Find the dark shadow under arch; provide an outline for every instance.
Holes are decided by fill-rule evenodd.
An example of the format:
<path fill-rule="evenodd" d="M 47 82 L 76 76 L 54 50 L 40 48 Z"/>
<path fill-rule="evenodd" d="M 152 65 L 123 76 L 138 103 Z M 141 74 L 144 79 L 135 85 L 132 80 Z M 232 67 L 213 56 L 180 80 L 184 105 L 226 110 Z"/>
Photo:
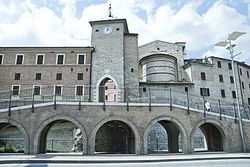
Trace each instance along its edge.
<path fill-rule="evenodd" d="M 210 123 L 206 123 L 202 125 L 201 124 L 200 128 L 204 135 L 206 139 L 207 147 L 207 151 L 223 151 L 223 144 L 222 137 L 220 133 L 220 132 L 217 127 Z"/>
<path fill-rule="evenodd" d="M 224 151 L 226 145 L 225 134 L 222 128 L 216 121 L 212 120 L 204 120 L 200 122 L 193 128 L 191 135 L 191 147 L 194 152 L 194 143 L 195 141 L 194 136 L 198 129 L 200 129 L 203 134 L 205 138 L 205 144 L 207 148 L 204 150 L 202 151 L 209 151 L 207 152 L 216 151 Z"/>
<path fill-rule="evenodd" d="M 157 138 L 156 139 L 157 142 L 155 143 L 157 148 L 157 150 L 150 150 L 149 148 L 149 144 L 148 147 L 148 153 L 175 153 L 182 152 L 181 143 L 181 134 L 179 130 L 175 124 L 169 121 L 165 120 L 161 120 L 156 123 L 163 127 L 166 133 L 162 132 L 160 132 L 164 134 L 158 134 Z M 162 150 L 158 149 L 160 143 L 164 143 L 166 149 L 164 150 Z M 147 141 L 148 139 L 148 145 L 150 142 L 149 139 L 149 137 L 148 135 Z M 161 135 L 166 135 L 165 138 Z M 151 131 L 147 134 L 150 135 Z M 155 124 L 154 124 L 152 127 L 155 125 Z M 156 129 L 155 129 L 156 131 L 158 130 Z"/>
<path fill-rule="evenodd" d="M 153 125 L 157 123 L 161 124 L 161 126 L 163 126 L 166 131 L 168 135 L 168 152 L 173 153 L 181 152 L 186 153 L 188 153 L 188 142 L 186 139 L 188 138 L 187 135 L 186 131 L 184 127 L 178 120 L 173 117 L 163 116 L 161 116 L 154 119 L 150 122 L 148 124 L 143 136 L 144 140 L 144 154 L 148 154 L 148 136 L 150 129 Z"/>
<path fill-rule="evenodd" d="M 120 154 L 134 154 L 135 152 L 135 136 L 131 128 L 125 123 L 121 121 L 113 120 L 114 121 L 109 121 L 103 124 L 98 130 L 95 137 L 95 152 L 99 153 Z"/>

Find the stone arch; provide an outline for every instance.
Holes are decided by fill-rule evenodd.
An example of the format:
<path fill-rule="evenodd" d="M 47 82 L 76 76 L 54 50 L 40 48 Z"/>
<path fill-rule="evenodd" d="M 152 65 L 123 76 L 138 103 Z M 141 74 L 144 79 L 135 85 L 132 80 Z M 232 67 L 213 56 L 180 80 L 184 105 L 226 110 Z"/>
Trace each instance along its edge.
<path fill-rule="evenodd" d="M 9 118 L 8 119 L 6 118 L 2 119 L 0 119 L 0 123 L 8 123 L 15 126 L 19 129 L 22 134 L 24 138 L 24 146 L 25 144 L 24 150 L 24 154 L 30 154 L 30 140 L 29 135 L 27 131 L 23 125 L 13 119 Z"/>
<path fill-rule="evenodd" d="M 217 128 L 217 129 L 219 132 L 221 136 L 222 144 L 222 150 L 225 150 L 227 148 L 226 137 L 225 130 L 224 130 L 222 125 L 221 124 L 221 123 L 216 120 L 212 119 L 204 119 L 200 121 L 199 121 L 193 128 L 190 135 L 190 151 L 193 152 L 194 152 L 194 141 L 193 137 L 197 129 L 201 127 L 202 125 L 206 124 L 210 124 Z M 203 129 L 202 132 L 204 132 Z M 206 136 L 205 133 L 204 135 Z"/>
<path fill-rule="evenodd" d="M 147 139 L 150 129 L 151 126 L 161 121 L 168 121 L 174 124 L 179 131 L 182 136 L 182 147 L 183 153 L 187 153 L 188 151 L 188 144 L 187 140 L 188 138 L 187 133 L 184 127 L 181 122 L 180 122 L 176 119 L 172 117 L 168 116 L 161 116 L 159 117 L 158 117 L 154 119 L 150 122 L 148 124 L 146 127 L 146 129 L 144 133 L 143 140 L 144 138 L 144 154 L 148 154 L 148 146 Z"/>
<path fill-rule="evenodd" d="M 120 121 L 128 125 L 131 129 L 134 134 L 135 138 L 135 152 L 136 154 L 140 154 L 140 140 L 141 142 L 140 136 L 138 130 L 138 129 L 134 123 L 127 119 L 123 117 L 119 116 L 110 116 L 112 117 L 105 118 L 98 123 L 96 125 L 92 133 L 90 141 L 91 143 L 91 154 L 94 154 L 95 150 L 95 140 L 97 132 L 100 128 L 101 126 L 110 121 Z"/>
<path fill-rule="evenodd" d="M 97 103 L 99 100 L 99 90 L 100 92 L 99 88 L 100 84 L 106 79 L 109 79 L 113 81 L 115 86 L 116 86 L 116 88 L 115 92 L 116 96 L 115 101 L 118 101 L 118 84 L 116 79 L 112 76 L 108 74 L 106 74 L 103 76 L 97 81 L 96 86 L 96 99 Z"/>
<path fill-rule="evenodd" d="M 47 126 L 52 123 L 56 121 L 63 120 L 65 120 L 71 122 L 77 126 L 81 130 L 83 137 L 83 153 L 84 155 L 87 154 L 87 144 L 88 140 L 86 132 L 84 128 L 81 123 L 72 117 L 68 116 L 61 115 L 57 115 L 49 118 L 43 121 L 39 126 L 35 133 L 34 140 L 34 153 L 40 153 L 39 146 L 41 138 L 42 133 Z"/>

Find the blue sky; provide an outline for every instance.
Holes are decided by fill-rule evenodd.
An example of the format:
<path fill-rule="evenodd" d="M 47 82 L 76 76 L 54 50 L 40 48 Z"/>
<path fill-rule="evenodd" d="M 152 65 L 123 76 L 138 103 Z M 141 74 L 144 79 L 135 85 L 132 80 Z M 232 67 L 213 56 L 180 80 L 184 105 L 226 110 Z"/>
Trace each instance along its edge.
<path fill-rule="evenodd" d="M 222 48 L 214 47 L 216 42 L 226 39 L 228 34 L 234 31 L 240 31 L 248 33 L 235 41 L 237 45 L 235 49 L 235 53 L 242 52 L 242 54 L 236 58 L 240 61 L 244 61 L 250 65 L 250 49 L 249 45 L 250 41 L 250 0 L 128 0 L 124 1 L 118 0 L 0 0 L 0 46 L 90 46 L 91 30 L 89 23 L 92 20 L 107 19 L 108 13 L 108 5 L 111 1 L 113 15 L 117 18 L 127 18 L 130 33 L 139 33 L 139 45 L 141 45 L 156 40 L 161 40 L 169 42 L 178 42 L 180 41 L 187 42 L 187 58 L 199 58 L 207 56 L 215 56 L 229 58 L 228 51 Z"/>

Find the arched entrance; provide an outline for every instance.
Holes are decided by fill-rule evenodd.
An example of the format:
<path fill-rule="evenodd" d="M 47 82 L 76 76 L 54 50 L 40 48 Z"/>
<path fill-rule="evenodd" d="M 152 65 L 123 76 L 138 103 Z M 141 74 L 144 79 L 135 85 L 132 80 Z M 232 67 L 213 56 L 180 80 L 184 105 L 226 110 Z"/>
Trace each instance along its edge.
<path fill-rule="evenodd" d="M 187 140 L 183 140 L 187 138 L 187 134 L 185 129 L 181 123 L 179 121 L 172 117 L 168 117 L 162 116 L 164 117 L 159 117 L 151 121 L 147 127 L 147 128 L 144 134 L 144 152 L 145 154 L 156 153 L 166 153 L 164 152 L 171 153 L 177 153 L 179 152 L 188 153 L 188 145 Z"/>
<path fill-rule="evenodd" d="M 167 153 L 165 152 L 171 153 L 175 153 L 182 152 L 181 142 L 182 138 L 181 134 L 179 130 L 174 123 L 173 123 L 169 121 L 163 120 L 161 121 L 160 121 L 151 126 L 149 131 L 147 139 L 148 149 L 148 153 Z"/>
<path fill-rule="evenodd" d="M 0 153 L 24 153 L 25 147 L 24 137 L 22 133 L 15 125 L 8 123 L 0 123 Z"/>
<path fill-rule="evenodd" d="M 194 151 L 222 151 L 225 149 L 223 148 L 224 142 L 224 136 L 225 136 L 221 128 L 215 124 L 207 122 L 199 125 L 195 128 L 192 134 L 192 138 L 193 146 Z M 203 141 L 196 138 L 200 136 L 205 136 L 200 139 L 204 138 L 203 139 Z M 204 147 L 198 148 L 196 147 L 200 145 Z M 199 136 L 196 135 L 199 134 Z"/>
<path fill-rule="evenodd" d="M 131 128 L 125 123 L 121 121 L 115 120 L 111 121 L 109 121 L 103 124 L 98 130 L 95 137 L 95 152 L 97 153 L 126 154 L 134 154 L 135 152 L 135 136 Z"/>
<path fill-rule="evenodd" d="M 55 153 L 82 152 L 84 153 L 82 154 L 87 154 L 87 141 L 86 134 L 80 123 L 73 119 L 73 118 L 66 116 L 55 116 L 43 122 L 39 127 L 36 133 L 34 141 L 34 149 L 35 153 L 46 153 L 51 152 Z"/>
<path fill-rule="evenodd" d="M 98 90 L 99 98 L 99 102 L 105 102 L 103 101 L 110 102 L 116 102 L 117 100 L 117 86 L 114 80 L 113 80 L 109 77 L 107 77 L 103 79 L 100 83 L 98 87 L 99 87 L 99 92 Z"/>

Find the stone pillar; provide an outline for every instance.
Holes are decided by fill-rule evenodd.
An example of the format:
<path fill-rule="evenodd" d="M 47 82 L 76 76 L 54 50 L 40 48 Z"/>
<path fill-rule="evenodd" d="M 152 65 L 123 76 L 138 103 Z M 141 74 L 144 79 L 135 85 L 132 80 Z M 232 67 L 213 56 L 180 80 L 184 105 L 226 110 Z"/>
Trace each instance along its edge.
<path fill-rule="evenodd" d="M 177 131 L 173 131 L 173 130 L 170 132 L 168 132 L 168 149 L 170 153 L 178 153 L 179 151 L 179 141 L 178 143 L 179 132 Z"/>

